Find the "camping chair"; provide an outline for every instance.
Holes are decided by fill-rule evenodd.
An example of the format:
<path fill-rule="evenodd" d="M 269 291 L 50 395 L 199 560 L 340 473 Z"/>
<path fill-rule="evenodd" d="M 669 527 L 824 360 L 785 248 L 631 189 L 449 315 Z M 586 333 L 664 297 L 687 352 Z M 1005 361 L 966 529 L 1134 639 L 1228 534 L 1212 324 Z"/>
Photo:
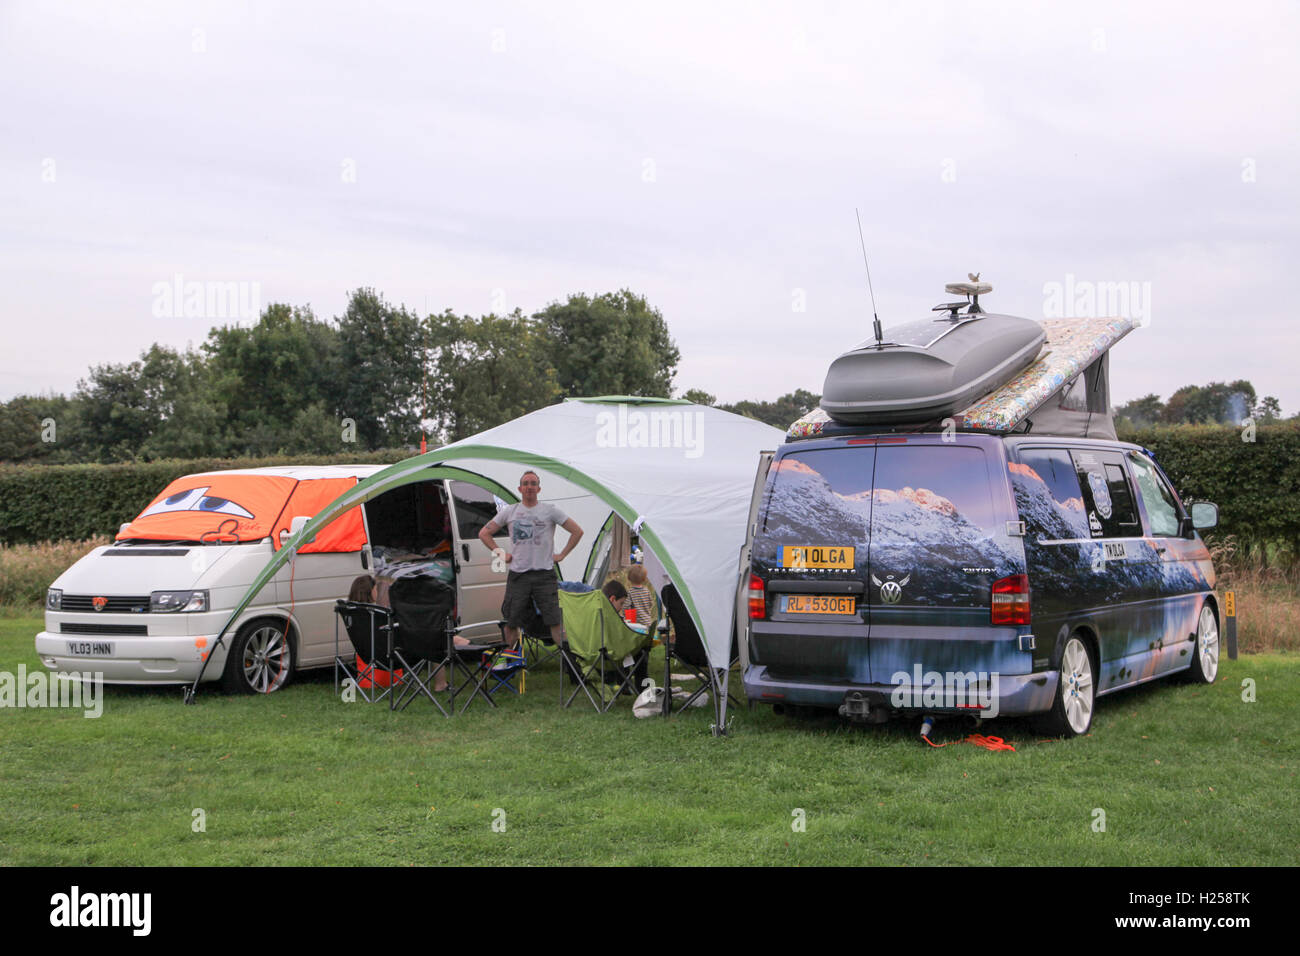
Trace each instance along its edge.
<path fill-rule="evenodd" d="M 388 592 L 395 624 L 393 631 L 393 658 L 403 669 L 403 679 L 392 699 L 392 710 L 404 709 L 418 696 L 424 696 L 445 716 L 451 716 L 455 706 L 449 711 L 438 698 L 433 686 L 441 672 L 450 669 L 446 631 L 455 601 L 455 590 L 435 579 L 426 577 L 410 577 L 394 581 Z"/>
<path fill-rule="evenodd" d="M 470 687 L 470 695 L 458 712 L 463 713 L 478 696 L 496 706 L 483 687 L 499 654 L 504 648 L 504 639 L 456 646 L 454 638 L 460 631 L 483 626 L 486 622 L 458 625 L 454 616 L 455 590 L 433 577 L 411 577 L 394 582 L 389 592 L 397 627 L 394 632 L 394 658 L 405 670 L 402 687 L 393 699 L 393 709 L 403 709 L 417 696 L 425 696 L 446 716 L 456 715 L 456 697 Z M 448 684 L 449 705 L 444 707 L 432 686 L 444 670 Z"/>
<path fill-rule="evenodd" d="M 672 712 L 673 695 L 671 678 L 673 661 L 677 661 L 687 668 L 701 683 L 700 687 L 683 698 L 677 712 L 693 705 L 696 700 L 710 692 L 714 677 L 706 648 L 685 605 L 673 584 L 669 583 L 663 590 L 663 604 L 676 636 L 674 641 L 664 640 L 665 658 L 663 714 L 668 717 Z M 738 660 L 738 648 L 733 634 L 729 666 L 734 665 Z M 740 703 L 728 692 L 728 699 L 738 707 Z M 661 634 L 666 630 L 661 623 Z"/>
<path fill-rule="evenodd" d="M 487 694 L 492 695 L 503 688 L 517 695 L 524 693 L 528 664 L 522 641 L 515 648 L 503 648 L 498 654 L 487 675 Z M 517 686 L 515 680 L 518 676 Z"/>
<path fill-rule="evenodd" d="M 555 645 L 549 628 L 544 624 L 540 612 L 534 607 L 533 620 L 526 626 L 520 629 L 521 643 L 525 650 L 527 667 L 532 670 L 551 660 L 563 657 L 560 648 Z M 583 582 L 558 581 L 558 587 L 561 592 L 586 593 L 596 590 Z"/>
<path fill-rule="evenodd" d="M 504 621 L 486 621 L 458 625 L 449 617 L 446 627 L 444 649 L 444 662 L 447 667 L 451 712 L 456 713 L 456 697 L 470 687 L 470 695 L 458 712 L 463 714 L 475 700 L 481 698 L 494 708 L 498 706 L 491 695 L 501 682 L 486 688 L 486 683 L 497 675 L 496 665 L 507 649 L 504 636 Z M 487 642 L 481 640 L 465 645 L 455 645 L 454 638 L 460 631 L 481 627 L 487 624 L 498 625 L 500 636 L 498 640 Z M 462 671 L 463 677 L 457 677 L 457 670 Z M 521 661 L 523 654 L 516 650 Z"/>
<path fill-rule="evenodd" d="M 561 695 L 563 705 L 568 708 L 582 691 L 597 712 L 607 712 L 625 690 L 631 690 L 636 677 L 644 671 L 653 637 L 630 628 L 602 591 L 575 593 L 562 590 L 559 595 L 568 645 L 559 650 L 566 670 L 577 685 L 566 699 L 562 682 Z"/>
<path fill-rule="evenodd" d="M 401 671 L 396 671 L 392 645 L 393 620 L 390 608 L 373 604 L 340 600 L 335 603 L 335 692 L 339 693 L 341 684 L 349 682 L 367 703 L 374 703 L 387 697 L 394 692 L 394 683 L 402 679 Z M 345 654 L 340 646 L 339 631 L 341 623 L 348 636 L 352 653 Z"/>
<path fill-rule="evenodd" d="M 523 649 L 528 667 L 535 668 L 560 656 L 560 650 L 554 643 L 549 629 L 544 623 L 539 612 L 534 609 L 533 620 L 520 630 L 520 644 Z"/>

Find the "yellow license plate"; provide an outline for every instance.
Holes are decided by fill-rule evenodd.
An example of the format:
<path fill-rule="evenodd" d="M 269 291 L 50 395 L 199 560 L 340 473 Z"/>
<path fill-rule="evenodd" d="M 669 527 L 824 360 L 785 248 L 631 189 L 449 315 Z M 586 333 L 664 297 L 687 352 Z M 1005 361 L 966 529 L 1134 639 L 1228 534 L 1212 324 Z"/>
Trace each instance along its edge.
<path fill-rule="evenodd" d="M 856 598 L 852 596 L 791 595 L 786 598 L 786 613 L 825 614 L 852 615 L 856 613 Z"/>
<path fill-rule="evenodd" d="M 854 569 L 854 548 L 834 546 L 782 546 L 782 566 L 788 568 L 825 569 Z"/>

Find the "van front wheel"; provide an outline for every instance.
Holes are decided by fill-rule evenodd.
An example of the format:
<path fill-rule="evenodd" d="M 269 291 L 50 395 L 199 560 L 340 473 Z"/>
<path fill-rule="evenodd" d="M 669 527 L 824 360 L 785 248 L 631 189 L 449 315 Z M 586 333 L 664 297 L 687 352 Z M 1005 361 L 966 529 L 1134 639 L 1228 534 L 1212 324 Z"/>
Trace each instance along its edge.
<path fill-rule="evenodd" d="M 248 694 L 269 694 L 282 688 L 288 681 L 293 669 L 293 650 L 283 624 L 269 621 L 257 621 L 249 624 L 240 630 L 230 646 L 222 679 L 223 686 L 230 692 Z"/>
<path fill-rule="evenodd" d="M 1067 640 L 1062 655 L 1057 690 L 1051 710 L 1033 720 L 1034 730 L 1052 736 L 1071 737 L 1084 734 L 1090 729 L 1095 701 L 1095 682 L 1091 655 L 1085 642 L 1075 634 Z"/>

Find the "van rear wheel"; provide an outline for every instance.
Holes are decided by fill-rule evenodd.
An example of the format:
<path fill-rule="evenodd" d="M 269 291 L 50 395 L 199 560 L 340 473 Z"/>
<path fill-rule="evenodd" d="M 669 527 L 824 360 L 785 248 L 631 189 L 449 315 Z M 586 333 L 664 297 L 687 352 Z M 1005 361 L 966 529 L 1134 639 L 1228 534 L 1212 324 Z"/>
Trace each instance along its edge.
<path fill-rule="evenodd" d="M 256 621 L 242 627 L 231 644 L 222 678 L 222 684 L 230 692 L 246 694 L 269 694 L 282 688 L 288 681 L 293 669 L 293 649 L 284 624 L 271 621 Z"/>
<path fill-rule="evenodd" d="M 1096 696 L 1093 661 L 1087 645 L 1078 635 L 1071 635 L 1065 645 L 1062 654 L 1056 694 L 1050 711 L 1033 719 L 1032 724 L 1037 732 L 1058 737 L 1071 737 L 1087 733 L 1091 725 Z"/>

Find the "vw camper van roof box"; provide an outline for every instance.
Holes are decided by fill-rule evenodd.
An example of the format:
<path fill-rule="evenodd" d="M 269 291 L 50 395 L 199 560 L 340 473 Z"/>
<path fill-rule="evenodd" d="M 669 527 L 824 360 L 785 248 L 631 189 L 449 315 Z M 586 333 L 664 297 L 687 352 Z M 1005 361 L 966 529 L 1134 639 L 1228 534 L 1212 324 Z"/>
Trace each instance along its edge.
<path fill-rule="evenodd" d="M 1037 322 L 1013 316 L 985 313 L 979 304 L 979 295 L 992 292 L 992 286 L 972 273 L 969 282 L 947 284 L 946 292 L 967 296 L 968 300 L 937 305 L 932 311 L 945 314 L 898 325 L 836 358 L 828 369 L 820 407 L 838 424 L 859 425 L 923 423 L 948 417 L 1005 384 L 1036 359 L 1045 340 L 1043 327 Z"/>

